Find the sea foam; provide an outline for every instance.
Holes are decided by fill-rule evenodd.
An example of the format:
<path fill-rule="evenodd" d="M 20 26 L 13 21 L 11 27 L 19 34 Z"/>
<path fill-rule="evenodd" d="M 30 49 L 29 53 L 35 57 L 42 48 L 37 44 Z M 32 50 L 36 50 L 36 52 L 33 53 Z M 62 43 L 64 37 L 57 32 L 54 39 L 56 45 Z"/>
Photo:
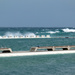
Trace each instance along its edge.
<path fill-rule="evenodd" d="M 7 32 L 2 36 L 8 36 L 6 37 L 10 36 L 14 37 L 15 36 L 19 36 L 17 37 L 22 36 L 29 36 L 27 37 L 34 36 L 35 38 L 36 35 L 34 33 L 30 32 L 25 33 L 15 32 Z"/>
<path fill-rule="evenodd" d="M 20 33 L 22 32 L 7 32 L 2 36 L 0 36 L 0 39 L 12 39 L 17 38 L 15 39 L 20 38 L 51 38 L 50 35 L 35 35 L 34 33 L 30 32 Z"/>
<path fill-rule="evenodd" d="M 75 29 L 71 29 L 67 28 L 65 29 L 61 29 L 65 32 L 75 32 Z"/>
<path fill-rule="evenodd" d="M 48 33 L 52 34 L 59 33 L 59 31 L 47 31 L 49 32 L 45 32 Z"/>

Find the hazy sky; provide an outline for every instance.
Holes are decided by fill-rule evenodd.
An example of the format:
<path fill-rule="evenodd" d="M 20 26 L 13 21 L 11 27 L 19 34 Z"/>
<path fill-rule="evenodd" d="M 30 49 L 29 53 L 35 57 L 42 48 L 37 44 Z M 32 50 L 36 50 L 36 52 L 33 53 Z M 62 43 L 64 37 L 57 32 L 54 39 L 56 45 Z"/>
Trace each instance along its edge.
<path fill-rule="evenodd" d="M 0 27 L 75 27 L 75 0 L 0 0 Z"/>

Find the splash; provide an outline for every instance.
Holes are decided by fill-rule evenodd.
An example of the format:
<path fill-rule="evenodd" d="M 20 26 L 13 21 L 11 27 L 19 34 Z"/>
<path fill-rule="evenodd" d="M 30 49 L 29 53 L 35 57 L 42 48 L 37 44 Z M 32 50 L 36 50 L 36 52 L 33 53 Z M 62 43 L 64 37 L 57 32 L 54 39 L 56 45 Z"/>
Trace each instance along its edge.
<path fill-rule="evenodd" d="M 32 37 L 30 36 L 36 37 L 36 35 L 34 33 L 28 32 L 23 35 L 25 36 Z"/>
<path fill-rule="evenodd" d="M 65 29 L 61 29 L 65 32 L 75 32 L 75 29 L 71 29 L 67 28 Z"/>
<path fill-rule="evenodd" d="M 6 32 L 4 36 L 13 36 L 11 37 L 17 36 L 21 36 L 23 35 L 19 32 Z"/>
<path fill-rule="evenodd" d="M 22 36 L 29 36 L 27 37 L 34 36 L 34 37 L 37 36 L 33 33 L 29 32 L 25 33 L 15 32 L 7 32 L 3 35 L 8 37 L 9 36 L 15 37 L 13 36 L 19 36 L 17 37 Z"/>

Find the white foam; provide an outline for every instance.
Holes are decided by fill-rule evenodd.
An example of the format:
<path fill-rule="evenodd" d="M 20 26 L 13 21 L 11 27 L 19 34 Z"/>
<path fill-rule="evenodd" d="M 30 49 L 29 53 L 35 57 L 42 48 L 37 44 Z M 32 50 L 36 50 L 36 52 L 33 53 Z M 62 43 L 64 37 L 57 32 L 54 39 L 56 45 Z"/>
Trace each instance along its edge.
<path fill-rule="evenodd" d="M 7 32 L 3 35 L 4 38 L 4 36 L 7 37 L 12 37 L 10 38 L 19 37 L 24 37 L 25 36 L 30 37 L 34 36 L 33 37 L 37 36 L 33 33 L 29 32 L 25 33 L 15 32 Z M 2 36 L 1 36 L 1 37 L 2 37 Z"/>
<path fill-rule="evenodd" d="M 45 32 L 48 33 L 52 34 L 59 33 L 59 31 L 47 31 L 49 32 Z"/>
<path fill-rule="evenodd" d="M 35 35 L 34 33 L 30 32 L 23 33 L 17 32 L 7 32 L 2 36 L 0 36 L 0 39 L 12 39 L 25 38 L 49 38 L 50 36 L 51 35 L 46 36 L 44 35 L 38 36 L 40 35 Z"/>
<path fill-rule="evenodd" d="M 11 37 L 17 36 L 21 36 L 23 35 L 19 32 L 7 32 L 3 35 L 6 36 L 13 36 Z"/>
<path fill-rule="evenodd" d="M 0 36 L 1 39 L 3 37 L 1 36 Z"/>
<path fill-rule="evenodd" d="M 31 37 L 35 37 L 37 36 L 33 33 L 28 32 L 23 35 L 25 36 Z"/>
<path fill-rule="evenodd" d="M 75 29 L 71 29 L 67 28 L 65 29 L 61 29 L 65 32 L 75 32 Z"/>

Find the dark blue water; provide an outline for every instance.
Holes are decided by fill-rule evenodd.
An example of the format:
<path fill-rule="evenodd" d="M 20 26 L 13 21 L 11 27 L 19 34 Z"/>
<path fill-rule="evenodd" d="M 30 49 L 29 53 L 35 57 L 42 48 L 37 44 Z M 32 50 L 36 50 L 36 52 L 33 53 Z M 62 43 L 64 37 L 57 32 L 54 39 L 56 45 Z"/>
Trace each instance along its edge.
<path fill-rule="evenodd" d="M 74 75 L 75 73 L 75 54 L 60 54 L 62 55 L 56 54 L 58 55 L 47 55 L 33 56 L 29 56 L 13 57 L 0 57 L 0 75 Z M 43 38 L 35 39 L 37 38 L 33 39 L 35 38 L 31 39 L 33 38 L 29 39 L 0 39 L 0 47 L 8 47 L 12 48 L 13 51 L 23 51 L 21 50 L 25 51 L 30 50 L 31 47 L 40 46 L 58 46 L 71 45 L 75 45 L 75 39 L 73 38 Z M 26 35 L 50 35 L 51 37 L 62 36 L 67 36 L 74 37 L 75 35 L 75 29 L 73 28 L 0 28 L 0 36 L 10 36 L 10 35 L 14 36 L 17 35 L 15 36 Z"/>

